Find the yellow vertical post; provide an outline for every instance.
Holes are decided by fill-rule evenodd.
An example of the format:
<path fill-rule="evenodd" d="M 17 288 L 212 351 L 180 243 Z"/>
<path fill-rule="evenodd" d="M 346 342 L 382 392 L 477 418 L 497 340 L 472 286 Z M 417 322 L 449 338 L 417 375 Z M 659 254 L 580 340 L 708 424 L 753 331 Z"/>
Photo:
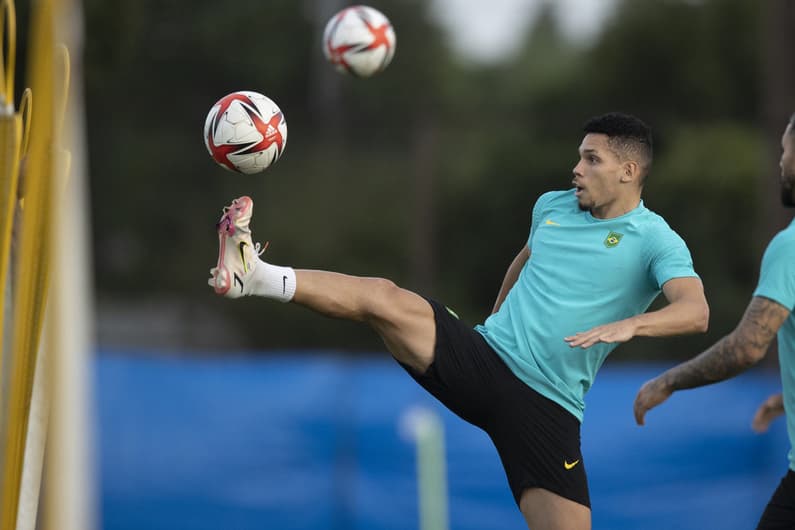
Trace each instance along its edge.
<path fill-rule="evenodd" d="M 53 146 L 58 142 L 54 137 L 54 33 L 53 0 L 43 0 L 33 5 L 28 69 L 31 86 L 37 100 L 36 112 L 32 113 L 29 152 L 25 166 L 25 206 L 22 213 L 16 260 L 17 270 L 14 287 L 12 353 L 9 364 L 9 384 L 1 502 L 0 507 L 0 529 L 12 530 L 16 527 L 23 461 L 35 367 L 43 316 L 43 303 L 48 287 L 52 200 L 50 192 L 53 179 Z"/>
<path fill-rule="evenodd" d="M 0 11 L 0 37 L 4 37 L 0 43 L 0 46 L 7 44 L 8 48 L 5 54 L 0 54 L 0 71 L 2 75 L 0 91 L 4 99 L 3 104 L 13 104 L 16 56 L 16 23 L 15 6 L 12 0 L 3 0 Z"/>
<path fill-rule="evenodd" d="M 6 54 L 0 49 L 0 293 L 2 293 L 0 307 L 0 345 L 4 344 L 5 320 L 5 305 L 12 240 L 12 229 L 17 193 L 21 129 L 21 117 L 14 113 L 14 77 L 16 36 L 14 0 L 2 0 L 0 7 L 0 47 L 7 43 Z M 0 354 L 0 378 L 3 373 L 3 355 Z M 0 408 L 0 418 L 2 418 L 2 408 Z M 0 403 L 4 402 L 0 396 Z"/>
<path fill-rule="evenodd" d="M 0 294 L 0 300 L 5 300 L 10 264 L 14 211 L 15 213 L 18 180 L 19 154 L 21 139 L 21 119 L 9 109 L 0 109 Z M 5 303 L 0 303 L 0 344 L 4 344 L 5 322 Z M 3 372 L 3 358 L 0 354 L 0 377 Z"/>

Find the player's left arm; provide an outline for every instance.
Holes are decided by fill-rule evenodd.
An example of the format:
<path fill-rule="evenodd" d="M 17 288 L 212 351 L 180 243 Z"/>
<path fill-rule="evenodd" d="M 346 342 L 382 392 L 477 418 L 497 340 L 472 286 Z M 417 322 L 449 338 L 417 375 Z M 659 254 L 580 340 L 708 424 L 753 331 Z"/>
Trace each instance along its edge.
<path fill-rule="evenodd" d="M 602 325 L 565 338 L 566 342 L 572 347 L 587 348 L 599 342 L 610 343 L 618 343 L 625 342 L 636 336 L 652 336 L 657 337 L 679 335 L 706 331 L 708 326 L 709 310 L 701 280 L 696 277 L 682 277 L 669 280 L 663 286 L 662 290 L 669 303 L 659 310 L 640 314 L 623 320 Z"/>
<path fill-rule="evenodd" d="M 704 386 L 731 378 L 759 362 L 766 354 L 769 346 L 779 329 L 790 314 L 790 310 L 777 302 L 761 296 L 754 296 L 749 304 L 743 317 L 735 330 L 694 358 L 676 366 L 644 384 L 639 391 L 635 401 L 634 409 L 636 421 L 639 425 L 643 425 L 646 412 L 667 400 L 674 391 Z"/>

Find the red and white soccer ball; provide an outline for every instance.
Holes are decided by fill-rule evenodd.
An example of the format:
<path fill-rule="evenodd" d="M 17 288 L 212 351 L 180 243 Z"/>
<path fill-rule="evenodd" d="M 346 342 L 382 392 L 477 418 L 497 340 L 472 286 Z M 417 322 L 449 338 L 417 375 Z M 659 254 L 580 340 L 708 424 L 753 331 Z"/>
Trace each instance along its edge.
<path fill-rule="evenodd" d="M 204 128 L 204 139 L 208 152 L 217 163 L 228 170 L 246 174 L 253 174 L 263 171 L 277 161 L 284 151 L 287 139 L 287 127 L 284 115 L 276 104 L 266 96 L 253 91 L 238 91 L 227 95 L 214 104 L 207 115 Z"/>
<path fill-rule="evenodd" d="M 325 28 L 323 40 L 323 50 L 327 59 L 338 71 L 352 74 L 359 77 L 369 77 L 385 69 L 391 61 L 395 53 L 396 37 L 390 21 L 379 11 L 368 6 L 358 5 L 345 8 L 334 15 L 328 22 Z"/>

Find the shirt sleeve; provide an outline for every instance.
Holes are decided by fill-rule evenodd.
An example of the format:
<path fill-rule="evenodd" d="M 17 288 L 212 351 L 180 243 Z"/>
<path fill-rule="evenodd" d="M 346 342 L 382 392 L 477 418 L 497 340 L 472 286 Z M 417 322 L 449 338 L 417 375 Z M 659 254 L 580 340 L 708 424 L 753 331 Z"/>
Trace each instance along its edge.
<path fill-rule="evenodd" d="M 540 223 L 544 215 L 543 211 L 555 193 L 553 192 L 546 192 L 537 199 L 532 211 L 531 226 L 530 233 L 528 239 L 528 246 L 529 246 L 534 234 Z"/>
<path fill-rule="evenodd" d="M 753 296 L 762 296 L 778 303 L 791 310 L 795 309 L 795 238 L 788 237 L 780 233 L 770 243 L 763 256 L 760 273 L 760 278 Z"/>
<path fill-rule="evenodd" d="M 698 277 L 694 269 L 691 253 L 683 239 L 667 226 L 665 230 L 648 239 L 653 245 L 650 254 L 650 276 L 659 291 L 667 281 L 675 278 L 690 277 Z"/>

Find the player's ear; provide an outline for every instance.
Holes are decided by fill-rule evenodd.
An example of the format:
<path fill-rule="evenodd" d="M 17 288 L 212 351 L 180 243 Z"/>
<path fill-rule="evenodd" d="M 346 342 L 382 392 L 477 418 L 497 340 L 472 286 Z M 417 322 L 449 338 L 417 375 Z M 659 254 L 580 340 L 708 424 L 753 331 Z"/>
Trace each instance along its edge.
<path fill-rule="evenodd" d="M 631 160 L 625 162 L 622 164 L 620 178 L 621 182 L 630 182 L 637 181 L 640 177 L 640 165 L 635 161 Z"/>

